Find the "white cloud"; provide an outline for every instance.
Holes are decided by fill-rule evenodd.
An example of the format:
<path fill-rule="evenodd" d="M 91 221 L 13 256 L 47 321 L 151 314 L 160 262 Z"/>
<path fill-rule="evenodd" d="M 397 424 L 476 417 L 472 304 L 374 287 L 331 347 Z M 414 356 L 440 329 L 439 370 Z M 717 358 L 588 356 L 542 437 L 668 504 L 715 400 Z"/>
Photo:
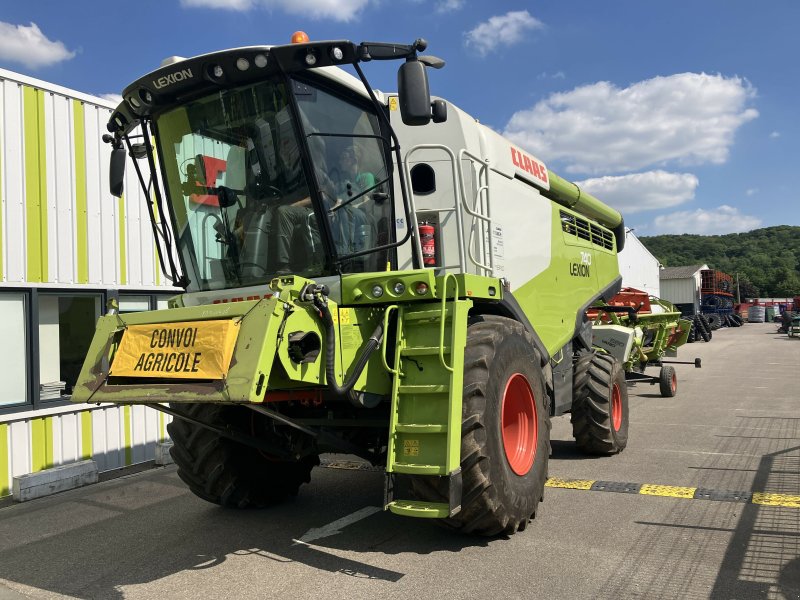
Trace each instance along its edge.
<path fill-rule="evenodd" d="M 438 0 L 436 7 L 436 13 L 442 14 L 459 10 L 464 6 L 466 0 Z"/>
<path fill-rule="evenodd" d="M 579 186 L 625 214 L 629 214 L 649 210 L 669 208 L 693 199 L 700 180 L 695 175 L 687 173 L 672 173 L 659 170 L 621 176 L 606 176 L 576 182 Z"/>
<path fill-rule="evenodd" d="M 778 139 L 776 138 L 782 137 L 781 136 L 780 132 L 776 131 L 774 131 L 770 133 L 769 136 L 771 139 Z"/>
<path fill-rule="evenodd" d="M 746 190 L 745 193 L 748 196 L 752 196 L 758 193 L 760 189 L 756 188 L 750 188 Z"/>
<path fill-rule="evenodd" d="M 271 10 L 280 10 L 290 14 L 307 16 L 311 19 L 327 19 L 346 22 L 355 19 L 359 12 L 372 0 L 180 0 L 181 5 L 185 7 L 196 7 L 222 9 L 237 11 L 246 11 L 256 7 L 261 7 Z"/>
<path fill-rule="evenodd" d="M 115 104 L 119 104 L 123 99 L 120 94 L 112 93 L 107 93 L 105 94 L 100 94 L 100 97 L 106 100 Z"/>
<path fill-rule="evenodd" d="M 506 126 L 504 134 L 520 145 L 549 161 L 559 160 L 565 162 L 567 173 L 599 173 L 622 172 L 674 163 L 679 165 L 720 164 L 726 162 L 735 133 L 740 126 L 758 116 L 758 112 L 746 105 L 755 95 L 755 90 L 747 81 L 737 77 L 728 78 L 718 75 L 684 73 L 663 77 L 657 77 L 620 88 L 609 82 L 598 82 L 551 95 L 531 108 L 514 113 Z"/>
<path fill-rule="evenodd" d="M 681 211 L 659 216 L 654 219 L 652 228 L 659 233 L 683 233 L 707 235 L 732 233 L 748 231 L 758 227 L 762 221 L 757 217 L 742 214 L 738 209 L 727 205 L 723 205 L 709 210 L 699 209 L 691 211 Z"/>
<path fill-rule="evenodd" d="M 12 24 L 0 21 L 0 60 L 21 64 L 32 69 L 49 66 L 75 57 L 75 52 L 68 50 L 62 42 L 49 40 L 42 32 L 36 24 L 32 23 L 28 26 Z"/>
<path fill-rule="evenodd" d="M 558 80 L 562 80 L 566 79 L 566 75 L 563 71 L 559 71 L 551 73 L 545 71 L 537 75 L 537 79 L 541 80 L 548 79 Z"/>
<path fill-rule="evenodd" d="M 523 41 L 525 32 L 544 28 L 544 24 L 530 14 L 526 9 L 522 11 L 512 11 L 500 16 L 492 16 L 489 20 L 478 25 L 473 29 L 465 34 L 467 46 L 474 49 L 480 56 L 485 56 L 499 45 L 509 46 Z"/>

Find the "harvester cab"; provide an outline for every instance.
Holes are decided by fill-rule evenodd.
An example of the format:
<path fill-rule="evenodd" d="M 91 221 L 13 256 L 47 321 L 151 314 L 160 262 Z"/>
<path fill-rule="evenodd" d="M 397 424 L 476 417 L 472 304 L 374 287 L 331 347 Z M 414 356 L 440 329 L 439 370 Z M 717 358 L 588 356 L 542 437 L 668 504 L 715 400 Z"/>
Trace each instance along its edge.
<path fill-rule="evenodd" d="M 397 514 L 438 519 L 456 529 L 488 535 L 522 529 L 534 515 L 545 486 L 551 417 L 570 412 L 576 443 L 586 453 L 614 454 L 626 447 L 628 422 L 624 368 L 612 354 L 594 346 L 587 307 L 610 298 L 621 288 L 616 254 L 625 240 L 621 215 L 458 108 L 430 95 L 426 70 L 443 66 L 441 59 L 419 55 L 427 44 L 312 42 L 299 34 L 290 45 L 248 47 L 170 61 L 127 87 L 109 123 L 111 193 L 120 195 L 128 155 L 146 196 L 163 272 L 186 292 L 172 299 L 168 310 L 102 317 L 73 396 L 75 402 L 141 403 L 171 415 L 172 454 L 182 479 L 201 498 L 227 507 L 264 506 L 296 493 L 324 452 L 347 452 L 386 468 L 385 507 Z M 361 68 L 364 62 L 400 59 L 397 94 L 372 90 Z"/>

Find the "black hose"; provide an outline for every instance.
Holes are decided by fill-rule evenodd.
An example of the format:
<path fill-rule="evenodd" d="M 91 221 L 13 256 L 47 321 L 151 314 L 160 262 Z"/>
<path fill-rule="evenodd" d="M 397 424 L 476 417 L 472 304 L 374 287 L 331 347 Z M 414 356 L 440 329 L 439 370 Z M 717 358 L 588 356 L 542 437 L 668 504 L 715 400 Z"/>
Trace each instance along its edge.
<path fill-rule="evenodd" d="M 369 339 L 363 348 L 355 364 L 354 370 L 341 387 L 337 382 L 335 371 L 335 330 L 332 316 L 326 302 L 321 297 L 315 296 L 314 303 L 321 315 L 326 335 L 326 364 L 325 369 L 326 379 L 329 389 L 339 396 L 345 396 L 354 401 L 352 389 L 366 365 L 372 353 L 380 346 L 383 336 L 383 322 L 379 322 Z"/>

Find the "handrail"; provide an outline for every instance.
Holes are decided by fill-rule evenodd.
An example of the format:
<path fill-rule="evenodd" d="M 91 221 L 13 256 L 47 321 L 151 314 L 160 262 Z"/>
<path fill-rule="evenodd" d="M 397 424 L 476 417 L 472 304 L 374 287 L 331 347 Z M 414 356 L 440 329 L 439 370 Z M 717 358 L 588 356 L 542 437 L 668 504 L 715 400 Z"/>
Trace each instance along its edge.
<path fill-rule="evenodd" d="M 482 193 L 486 192 L 486 215 L 470 208 L 463 185 L 460 186 L 460 198 L 465 211 L 474 218 L 481 220 L 488 225 L 488 250 L 489 264 L 484 264 L 472 255 L 472 242 L 474 231 L 474 226 L 471 230 L 469 248 L 469 257 L 475 265 L 487 271 L 493 276 L 494 270 L 492 219 L 491 220 L 487 161 L 473 154 L 466 149 L 462 149 L 459 153 L 457 165 L 460 182 L 464 180 L 462 161 L 465 157 L 470 160 L 481 165 L 478 174 L 478 182 L 480 183 L 483 174 L 485 174 L 485 183 L 479 186 L 475 198 L 475 209 L 482 198 Z"/>
<path fill-rule="evenodd" d="M 394 310 L 398 310 L 398 305 L 390 305 L 386 307 L 383 317 L 383 338 L 381 344 L 381 357 L 384 368 L 390 373 L 394 375 L 399 375 L 398 371 L 389 366 L 386 358 L 386 354 L 388 334 L 388 322 L 390 313 Z"/>
<path fill-rule="evenodd" d="M 440 361 L 443 367 L 449 372 L 453 372 L 454 368 L 446 363 L 444 356 L 444 333 L 446 321 L 447 299 L 447 290 L 448 282 L 451 278 L 455 283 L 454 300 L 458 301 L 459 292 L 458 281 L 454 273 L 446 273 L 443 278 L 442 283 L 441 317 L 440 322 L 439 357 Z M 451 328 L 451 357 L 455 357 L 454 346 L 456 333 L 455 320 L 455 309 L 453 312 L 453 322 Z"/>

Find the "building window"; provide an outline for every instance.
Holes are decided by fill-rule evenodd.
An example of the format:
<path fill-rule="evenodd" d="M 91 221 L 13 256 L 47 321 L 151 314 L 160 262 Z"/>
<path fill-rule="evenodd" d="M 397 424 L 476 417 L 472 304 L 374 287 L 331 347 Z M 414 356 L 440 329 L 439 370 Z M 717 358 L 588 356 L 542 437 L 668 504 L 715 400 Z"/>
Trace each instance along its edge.
<path fill-rule="evenodd" d="M 3 383 L 0 387 L 0 407 L 26 403 L 28 398 L 27 389 L 28 374 L 27 357 L 27 348 L 28 344 L 26 295 L 22 293 L 1 293 L 0 298 L 0 338 L 3 344 L 3 358 L 0 362 L 0 379 Z"/>
<path fill-rule="evenodd" d="M 151 304 L 151 296 L 147 295 L 137 296 L 124 296 L 120 295 L 119 300 L 119 310 L 120 314 L 146 311 L 150 310 Z"/>
<path fill-rule="evenodd" d="M 39 319 L 38 328 L 40 401 L 60 399 L 64 395 L 70 395 L 79 375 L 94 334 L 97 320 L 100 315 L 101 295 L 81 295 L 61 296 L 39 294 Z"/>

